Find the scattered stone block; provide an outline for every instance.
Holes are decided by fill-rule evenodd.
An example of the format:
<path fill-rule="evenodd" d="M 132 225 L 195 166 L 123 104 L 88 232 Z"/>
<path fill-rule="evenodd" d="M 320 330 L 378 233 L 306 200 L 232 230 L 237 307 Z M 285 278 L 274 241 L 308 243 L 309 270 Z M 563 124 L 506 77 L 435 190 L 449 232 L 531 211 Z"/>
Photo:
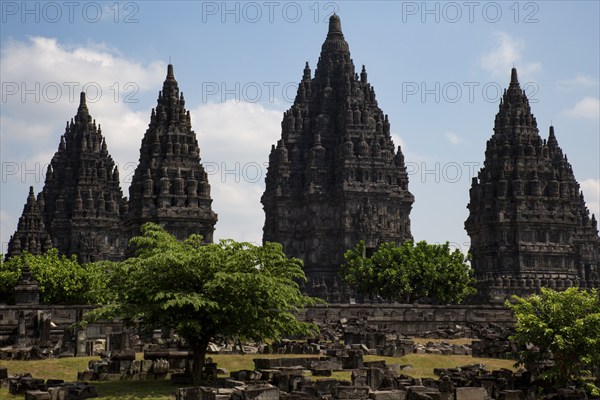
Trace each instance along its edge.
<path fill-rule="evenodd" d="M 216 390 L 212 388 L 204 387 L 187 387 L 185 388 L 180 388 L 176 390 L 175 395 L 175 400 L 216 400 Z"/>
<path fill-rule="evenodd" d="M 525 395 L 523 391 L 521 390 L 503 390 L 499 392 L 498 396 L 498 400 L 523 400 L 525 399 Z"/>
<path fill-rule="evenodd" d="M 279 390 L 271 385 L 253 385 L 246 387 L 243 393 L 243 400 L 279 400 Z"/>
<path fill-rule="evenodd" d="M 25 392 L 25 400 L 51 400 L 51 396 L 49 395 L 51 394 L 46 391 L 34 390 L 29 390 Z"/>
<path fill-rule="evenodd" d="M 399 390 L 390 390 L 388 391 L 374 391 L 370 393 L 369 397 L 373 400 L 407 400 L 407 391 Z"/>
<path fill-rule="evenodd" d="M 482 387 L 461 387 L 455 389 L 455 396 L 456 400 L 488 400 L 489 398 L 487 391 Z"/>
<path fill-rule="evenodd" d="M 336 398 L 342 400 L 363 400 L 368 398 L 369 392 L 369 387 L 353 386 L 336 386 L 334 393 Z"/>
<path fill-rule="evenodd" d="M 314 389 L 317 395 L 320 396 L 328 394 L 332 394 L 337 386 L 339 385 L 339 381 L 335 379 L 323 379 L 315 381 L 314 385 Z"/>

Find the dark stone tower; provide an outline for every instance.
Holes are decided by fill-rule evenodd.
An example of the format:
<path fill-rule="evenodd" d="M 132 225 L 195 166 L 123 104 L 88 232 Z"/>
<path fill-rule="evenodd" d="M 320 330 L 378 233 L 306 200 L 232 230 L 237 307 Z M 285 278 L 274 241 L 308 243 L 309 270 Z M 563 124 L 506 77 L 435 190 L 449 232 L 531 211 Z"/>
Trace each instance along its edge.
<path fill-rule="evenodd" d="M 214 227 L 217 221 L 217 215 L 211 209 L 210 187 L 206 173 L 200 162 L 200 151 L 195 133 L 191 127 L 190 113 L 185 108 L 185 101 L 173 73 L 173 66 L 169 63 L 167 75 L 162 90 L 159 94 L 157 107 L 152 112 L 149 126 L 142 140 L 139 163 L 135 171 L 130 188 L 129 211 L 126 221 L 126 229 L 129 237 L 138 235 L 141 226 L 148 221 L 160 224 L 179 239 L 183 239 L 193 233 L 203 235 L 206 242 L 212 242 Z"/>
<path fill-rule="evenodd" d="M 504 93 L 495 119 L 494 133 L 487 143 L 484 166 L 473 180 L 470 191 L 469 216 L 464 225 L 471 239 L 472 265 L 479 283 L 480 301 L 502 302 L 511 294 L 528 295 L 544 287 L 563 289 L 572 286 L 585 288 L 599 286 L 600 241 L 595 216 L 590 216 L 571 166 L 558 143 L 552 126 L 547 141 L 541 138 L 527 98 L 517 79 L 517 71 L 513 68 L 509 87 Z"/>
<path fill-rule="evenodd" d="M 271 150 L 265 190 L 261 200 L 266 215 L 263 240 L 282 243 L 286 255 L 303 259 L 307 276 L 318 289 L 309 287 L 307 292 L 333 293 L 339 264 L 343 263 L 343 251 L 355 246 L 360 240 L 364 240 L 370 252 L 382 242 L 402 242 L 411 238 L 409 215 L 414 199 L 408 188 L 408 179 L 401 150 L 395 148 L 391 138 L 388 118 L 378 106 L 373 88 L 368 82 L 364 65 L 360 74 L 355 74 L 355 67 L 341 29 L 340 17 L 333 15 L 329 21 L 329 31 L 321 51 L 314 78 L 307 62 L 293 106 L 283 115 L 281 140 Z"/>
<path fill-rule="evenodd" d="M 17 230 L 13 236 L 9 239 L 6 258 L 19 255 L 23 252 L 26 251 L 32 254 L 37 255 L 44 253 L 52 247 L 52 242 L 44 223 L 42 214 L 35 197 L 33 187 L 31 186 L 22 215 L 19 219 Z"/>
<path fill-rule="evenodd" d="M 77 114 L 67 125 L 58 148 L 49 165 L 43 190 L 38 196 L 37 203 L 43 214 L 45 226 L 52 239 L 53 247 L 58 248 L 59 252 L 66 255 L 77 254 L 79 262 L 89 262 L 102 259 L 119 260 L 122 256 L 124 249 L 122 218 L 125 205 L 120 187 L 118 170 L 107 150 L 107 146 L 100 129 L 90 115 L 86 103 L 85 93 L 81 93 L 80 102 Z"/>

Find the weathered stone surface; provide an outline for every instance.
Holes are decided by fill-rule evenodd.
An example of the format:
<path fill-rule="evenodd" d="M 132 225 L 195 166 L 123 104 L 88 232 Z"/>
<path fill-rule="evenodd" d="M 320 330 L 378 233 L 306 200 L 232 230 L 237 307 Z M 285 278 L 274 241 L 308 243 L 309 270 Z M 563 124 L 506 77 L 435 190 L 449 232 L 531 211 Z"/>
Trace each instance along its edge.
<path fill-rule="evenodd" d="M 310 282 L 305 291 L 326 297 L 334 303 L 349 299 L 349 293 L 335 278 L 345 250 L 353 247 L 363 239 L 369 252 L 382 242 L 402 242 L 411 238 L 409 215 L 414 199 L 408 188 L 408 179 L 401 150 L 395 148 L 391 137 L 389 119 L 378 106 L 373 87 L 368 83 L 366 69 L 357 74 L 341 29 L 340 16 L 332 15 L 329 22 L 329 29 L 313 78 L 307 63 L 293 106 L 284 113 L 281 138 L 271 150 L 264 194 L 261 200 L 265 211 L 265 220 L 263 240 L 282 243 L 286 255 L 302 258 Z"/>
<path fill-rule="evenodd" d="M 279 400 L 279 390 L 271 385 L 251 385 L 244 389 L 243 394 L 243 400 Z"/>
<path fill-rule="evenodd" d="M 315 389 L 317 395 L 320 396 L 333 393 L 336 387 L 339 386 L 339 381 L 335 379 L 320 379 L 322 380 L 317 380 L 314 385 L 314 389 Z"/>
<path fill-rule="evenodd" d="M 217 221 L 217 216 L 211 208 L 212 202 L 207 174 L 200 162 L 200 151 L 196 137 L 196 133 L 192 130 L 190 113 L 185 108 L 185 101 L 173 74 L 173 66 L 169 64 L 166 78 L 159 96 L 156 108 L 152 110 L 149 126 L 142 140 L 139 163 L 133 176 L 129 192 L 128 212 L 125 223 L 127 232 L 130 237 L 139 234 L 140 227 L 147 222 L 158 223 L 179 239 L 185 239 L 191 234 L 201 234 L 207 243 L 212 242 L 214 227 Z"/>
<path fill-rule="evenodd" d="M 175 396 L 176 400 L 216 400 L 216 389 L 207 387 L 189 387 L 185 388 L 180 388 L 175 391 Z"/>
<path fill-rule="evenodd" d="M 471 239 L 472 264 L 479 284 L 480 302 L 502 302 L 512 294 L 524 296 L 538 291 L 540 287 L 561 288 L 576 286 L 588 288 L 600 285 L 600 241 L 595 216 L 590 217 L 579 184 L 576 180 L 571 166 L 559 145 L 552 125 L 547 140 L 540 137 L 536 120 L 532 113 L 528 100 L 517 79 L 517 71 L 513 68 L 509 87 L 505 92 L 495 119 L 494 132 L 487 144 L 484 166 L 473 180 L 470 191 L 469 214 L 465 227 Z"/>
<path fill-rule="evenodd" d="M 367 399 L 369 394 L 369 387 L 353 386 L 338 386 L 334 388 L 335 398 L 342 400 L 344 399 L 361 400 Z"/>
<path fill-rule="evenodd" d="M 51 400 L 51 398 L 50 393 L 46 391 L 34 390 L 32 391 L 26 391 L 25 394 L 25 400 Z"/>
<path fill-rule="evenodd" d="M 463 387 L 461 388 L 455 388 L 455 396 L 456 400 L 489 400 L 488 394 L 483 387 Z"/>
<path fill-rule="evenodd" d="M 369 396 L 372 400 L 407 400 L 407 391 L 397 390 L 391 390 L 389 391 L 372 391 Z"/>
<path fill-rule="evenodd" d="M 521 390 L 504 390 L 499 392 L 498 396 L 498 400 L 523 400 L 525 397 L 525 393 Z"/>

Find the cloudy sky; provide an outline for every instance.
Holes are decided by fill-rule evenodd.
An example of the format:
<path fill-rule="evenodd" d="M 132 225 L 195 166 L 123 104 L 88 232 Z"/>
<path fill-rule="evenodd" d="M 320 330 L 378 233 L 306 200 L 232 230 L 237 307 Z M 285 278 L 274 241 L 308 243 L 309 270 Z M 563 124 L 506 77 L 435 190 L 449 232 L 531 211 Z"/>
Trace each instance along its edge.
<path fill-rule="evenodd" d="M 0 216 L 2 252 L 17 224 L 30 185 L 38 192 L 43 188 L 46 167 L 57 147 L 66 122 L 76 113 L 79 91 L 86 90 L 90 112 L 101 126 L 111 154 L 119 166 L 125 196 L 138 158 L 140 145 L 170 60 L 190 112 L 212 188 L 214 210 L 219 214 L 215 237 L 260 242 L 264 217 L 260 202 L 270 145 L 279 138 L 282 113 L 291 105 L 306 60 L 314 69 L 327 29 L 328 16 L 334 11 L 341 16 L 343 30 L 357 68 L 365 64 L 381 108 L 388 114 L 395 143 L 402 145 L 409 173 L 409 188 L 416 198 L 411 217 L 414 238 L 431 242 L 449 241 L 466 252 L 469 240 L 463 228 L 470 181 L 482 165 L 486 140 L 490 137 L 502 89 L 508 85 L 511 66 L 516 66 L 544 138 L 551 123 L 584 191 L 589 209 L 598 215 L 600 207 L 599 1 L 468 2 L 358 1 L 253 2 L 189 1 L 31 2 L 1 1 L 0 64 L 1 79 L 0 148 L 1 173 Z"/>

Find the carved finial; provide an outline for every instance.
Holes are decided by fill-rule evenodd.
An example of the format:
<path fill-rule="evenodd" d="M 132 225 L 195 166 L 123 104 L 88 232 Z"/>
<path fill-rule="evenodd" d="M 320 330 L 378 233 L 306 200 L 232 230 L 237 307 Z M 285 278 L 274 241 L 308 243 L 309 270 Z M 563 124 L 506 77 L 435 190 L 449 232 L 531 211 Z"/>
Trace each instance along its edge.
<path fill-rule="evenodd" d="M 168 66 L 167 77 L 165 78 L 170 79 L 175 79 L 174 77 L 173 66 L 170 62 Z"/>
<path fill-rule="evenodd" d="M 334 13 L 330 18 L 329 21 L 329 28 L 328 35 L 331 34 L 342 34 L 341 21 L 338 15 Z"/>
<path fill-rule="evenodd" d="M 36 196 L 35 198 L 33 186 L 30 186 L 29 192 L 27 200 L 27 204 L 30 206 L 32 206 L 34 205 L 36 201 Z"/>
<path fill-rule="evenodd" d="M 512 70 L 511 71 L 511 84 L 516 84 L 520 83 L 518 81 L 517 69 L 513 66 Z"/>
<path fill-rule="evenodd" d="M 311 76 L 311 72 L 308 61 L 307 61 L 305 65 L 305 67 L 303 73 L 303 80 L 310 80 Z"/>
<path fill-rule="evenodd" d="M 86 97 L 85 92 L 81 92 L 80 95 L 80 103 L 78 109 L 78 115 L 89 115 L 88 109 L 86 103 Z M 82 121 L 80 122 L 86 122 L 84 121 L 86 120 Z"/>

